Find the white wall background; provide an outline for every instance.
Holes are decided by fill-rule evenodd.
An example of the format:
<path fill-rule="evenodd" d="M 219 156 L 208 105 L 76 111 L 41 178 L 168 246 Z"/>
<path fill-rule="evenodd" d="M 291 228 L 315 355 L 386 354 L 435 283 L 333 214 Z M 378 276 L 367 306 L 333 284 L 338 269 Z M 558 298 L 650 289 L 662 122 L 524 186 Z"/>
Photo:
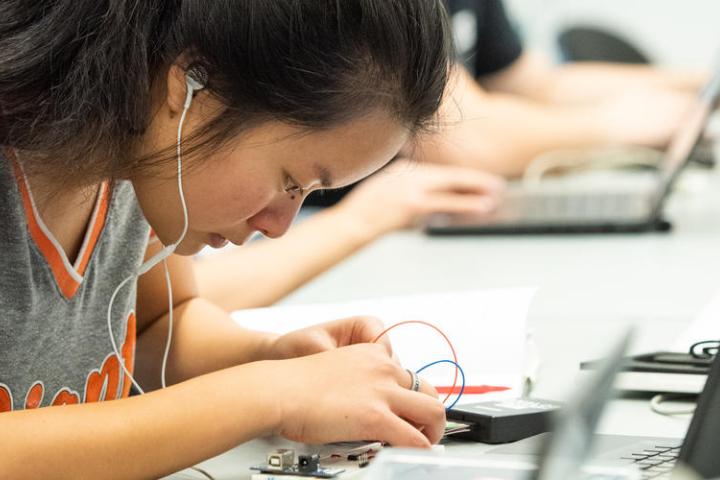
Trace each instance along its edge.
<path fill-rule="evenodd" d="M 557 53 L 554 40 L 557 32 L 565 26 L 577 24 L 601 26 L 620 34 L 638 46 L 660 64 L 671 66 L 702 67 L 713 65 L 720 59 L 720 0 L 504 0 L 527 45 L 544 50 L 555 58 Z"/>

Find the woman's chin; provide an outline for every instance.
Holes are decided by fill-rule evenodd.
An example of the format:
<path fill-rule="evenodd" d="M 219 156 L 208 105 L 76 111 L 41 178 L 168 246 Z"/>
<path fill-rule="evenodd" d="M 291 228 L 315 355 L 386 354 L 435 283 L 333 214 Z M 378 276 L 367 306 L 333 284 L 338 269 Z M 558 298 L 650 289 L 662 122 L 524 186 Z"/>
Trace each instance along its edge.
<path fill-rule="evenodd" d="M 186 239 L 177 247 L 174 253 L 183 256 L 189 256 L 194 255 L 200 252 L 207 244 L 201 241 Z"/>

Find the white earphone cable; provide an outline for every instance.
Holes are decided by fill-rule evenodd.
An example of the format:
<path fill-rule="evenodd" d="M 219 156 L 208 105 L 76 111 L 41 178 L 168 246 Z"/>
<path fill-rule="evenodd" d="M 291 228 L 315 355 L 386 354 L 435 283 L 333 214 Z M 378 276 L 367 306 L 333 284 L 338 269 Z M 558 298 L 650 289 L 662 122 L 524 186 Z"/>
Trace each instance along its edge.
<path fill-rule="evenodd" d="M 108 306 L 107 321 L 109 335 L 113 350 L 123 370 L 139 393 L 145 393 L 127 367 L 126 360 L 122 356 L 117 345 L 112 329 L 112 306 L 119 292 L 129 281 L 142 275 L 162 261 L 164 265 L 168 297 L 168 332 L 161 370 L 161 387 L 166 388 L 166 367 L 172 339 L 173 319 L 173 309 L 172 286 L 166 260 L 184 239 L 189 227 L 187 203 L 185 199 L 182 180 L 182 131 L 188 110 L 192 102 L 194 90 L 189 83 L 185 101 L 178 126 L 176 151 L 177 157 L 177 175 L 179 195 L 183 212 L 183 226 L 180 236 L 176 242 L 164 248 L 150 259 L 139 267 L 137 272 L 123 280 L 114 291 Z"/>
<path fill-rule="evenodd" d="M 168 328 L 166 344 L 162 362 L 161 373 L 161 384 L 162 388 L 166 388 L 166 367 L 172 340 L 173 326 L 173 307 L 172 284 L 166 260 L 163 260 L 164 269 L 168 298 Z"/>
<path fill-rule="evenodd" d="M 187 84 L 187 94 L 178 126 L 176 151 L 177 157 L 177 178 L 179 195 L 183 212 L 183 228 L 177 241 L 163 249 L 140 266 L 135 274 L 128 277 L 120 283 L 114 292 L 109 303 L 107 319 L 110 338 L 113 349 L 123 370 L 140 394 L 145 393 L 126 366 L 125 359 L 121 356 L 112 331 L 112 306 L 118 293 L 129 281 L 142 275 L 162 261 L 163 265 L 167 289 L 168 303 L 168 330 L 166 343 L 163 355 L 161 370 L 161 387 L 166 389 L 166 371 L 168 358 L 172 340 L 173 326 L 173 305 L 172 284 L 167 263 L 167 259 L 184 239 L 189 228 L 188 211 L 182 181 L 182 131 L 188 110 L 192 102 L 194 91 L 203 88 L 203 85 L 191 84 L 189 77 Z M 189 467 L 193 470 L 212 480 L 212 476 L 205 471 L 197 467 Z"/>

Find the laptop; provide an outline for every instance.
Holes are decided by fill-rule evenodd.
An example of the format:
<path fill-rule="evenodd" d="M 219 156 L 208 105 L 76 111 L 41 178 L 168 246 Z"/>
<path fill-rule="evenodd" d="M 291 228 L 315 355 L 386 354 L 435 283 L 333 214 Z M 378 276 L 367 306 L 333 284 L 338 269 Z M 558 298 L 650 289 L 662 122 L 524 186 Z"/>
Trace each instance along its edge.
<path fill-rule="evenodd" d="M 374 462 L 363 479 L 368 480 L 451 480 L 552 480 L 577 478 L 603 480 L 630 480 L 639 478 L 637 468 L 618 464 L 586 464 L 595 437 L 594 432 L 601 415 L 613 392 L 612 386 L 615 376 L 620 369 L 632 335 L 629 331 L 596 370 L 593 379 L 569 401 L 559 417 L 554 432 L 545 435 L 533 442 L 533 455 L 520 454 L 514 455 L 497 455 L 485 454 L 468 458 L 456 458 L 430 455 L 422 451 L 411 451 L 391 449 L 384 450 Z"/>
<path fill-rule="evenodd" d="M 594 461 L 618 465 L 633 464 L 638 466 L 644 479 L 665 479 L 670 477 L 677 464 L 681 464 L 697 473 L 700 478 L 705 479 L 720 477 L 720 450 L 718 446 L 720 435 L 720 357 L 715 357 L 703 390 L 698 399 L 698 403 L 689 428 L 684 439 L 639 437 L 611 435 L 596 435 L 595 445 L 592 456 Z M 496 456 L 505 454 L 513 458 L 524 458 L 537 452 L 538 447 L 546 442 L 542 435 L 491 450 L 489 454 Z"/>
<path fill-rule="evenodd" d="M 474 234 L 511 234 L 602 233 L 640 232 L 669 230 L 670 225 L 662 216 L 664 204 L 679 174 L 688 163 L 692 153 L 700 142 L 708 120 L 720 93 L 720 71 L 718 71 L 699 94 L 698 99 L 688 116 L 687 120 L 674 136 L 663 155 L 658 170 L 649 175 L 625 172 L 583 185 L 579 179 L 545 180 L 533 186 L 511 184 L 500 207 L 494 213 L 485 216 L 442 214 L 432 215 L 425 227 L 426 232 L 433 235 Z"/>

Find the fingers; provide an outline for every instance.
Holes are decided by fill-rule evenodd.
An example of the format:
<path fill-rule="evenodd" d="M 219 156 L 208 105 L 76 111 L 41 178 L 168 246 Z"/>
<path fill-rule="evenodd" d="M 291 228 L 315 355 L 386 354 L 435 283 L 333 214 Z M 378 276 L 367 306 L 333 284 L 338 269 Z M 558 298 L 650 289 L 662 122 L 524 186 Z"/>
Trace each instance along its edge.
<path fill-rule="evenodd" d="M 425 394 L 436 399 L 440 398 L 439 397 L 439 392 L 428 382 L 421 377 L 420 378 L 420 392 Z"/>
<path fill-rule="evenodd" d="M 393 352 L 391 357 L 393 362 L 398 365 L 401 365 L 401 361 L 397 353 Z"/>
<path fill-rule="evenodd" d="M 391 356 L 393 359 L 399 361 L 398 357 L 397 357 L 393 351 L 392 345 L 390 339 L 388 335 L 384 335 L 378 339 L 375 343 L 384 346 L 387 351 Z M 377 337 L 377 334 L 373 339 Z"/>
<path fill-rule="evenodd" d="M 383 171 L 385 174 L 384 179 L 395 183 L 399 181 L 410 180 L 410 185 L 438 190 L 444 190 L 473 193 L 484 193 L 490 195 L 499 195 L 505 190 L 506 184 L 505 180 L 500 176 L 474 168 L 457 165 L 450 165 L 402 161 L 395 161 L 391 168 L 387 168 Z"/>
<path fill-rule="evenodd" d="M 426 435 L 417 428 L 391 412 L 388 412 L 379 425 L 379 430 L 376 436 L 379 440 L 386 442 L 395 447 L 422 448 L 430 448 L 432 443 Z"/>
<path fill-rule="evenodd" d="M 393 353 L 388 335 L 384 335 L 378 339 L 378 336 L 382 334 L 386 329 L 386 327 L 380 319 L 373 317 L 357 317 L 353 319 L 355 321 L 354 326 L 353 339 L 356 343 L 373 342 L 377 339 L 376 343 L 384 345 L 388 348 L 388 352 Z"/>
<path fill-rule="evenodd" d="M 499 195 L 505 190 L 506 184 L 503 178 L 493 174 L 476 169 L 457 166 L 434 166 L 434 172 L 430 172 L 435 180 L 435 187 L 441 189 L 472 193 L 484 193 L 490 195 Z"/>
<path fill-rule="evenodd" d="M 483 195 L 479 195 L 450 193 L 432 193 L 426 197 L 424 201 L 419 207 L 424 214 L 439 213 L 468 214 L 475 215 L 485 215 L 490 213 L 498 207 L 499 202 L 497 199 Z"/>
<path fill-rule="evenodd" d="M 375 343 L 384 347 L 390 356 L 394 356 L 390 339 L 387 334 L 380 336 L 386 329 L 385 325 L 380 319 L 373 317 L 353 317 L 343 321 L 345 326 L 350 330 L 346 332 L 344 345 L 349 345 L 361 343 Z"/>
<path fill-rule="evenodd" d="M 412 424 L 422 429 L 422 434 L 432 443 L 436 443 L 443 438 L 446 421 L 446 416 L 445 409 L 441 402 L 435 398 L 408 390 L 400 390 L 394 394 L 391 400 L 391 408 L 397 415 L 405 419 Z"/>
<path fill-rule="evenodd" d="M 420 393 L 422 393 L 436 399 L 439 398 L 439 394 L 435 388 L 431 384 L 420 377 L 418 377 L 420 387 L 418 391 Z M 401 381 L 399 381 L 399 385 L 410 391 L 412 391 L 413 384 L 415 376 L 408 369 L 404 370 L 404 375 L 405 379 L 401 379 Z"/>

